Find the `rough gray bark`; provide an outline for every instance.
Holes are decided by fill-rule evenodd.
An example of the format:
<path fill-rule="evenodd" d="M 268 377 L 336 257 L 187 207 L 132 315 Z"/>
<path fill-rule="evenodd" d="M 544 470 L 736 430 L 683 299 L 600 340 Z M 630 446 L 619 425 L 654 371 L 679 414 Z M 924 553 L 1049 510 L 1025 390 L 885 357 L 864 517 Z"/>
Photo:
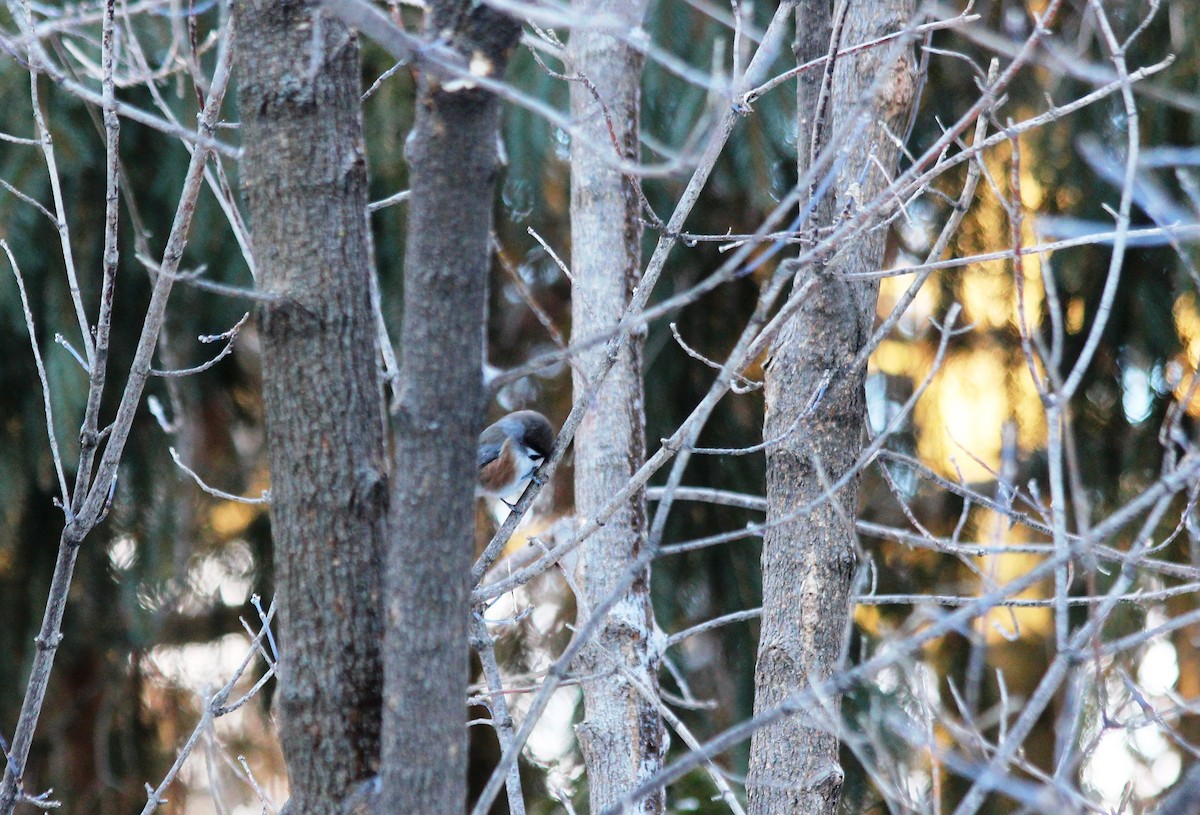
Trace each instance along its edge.
<path fill-rule="evenodd" d="M 246 2 L 238 4 L 245 34 L 238 50 L 244 154 L 240 173 L 254 227 L 253 241 L 261 291 L 276 298 L 260 308 L 265 408 L 272 482 L 271 516 L 280 617 L 280 733 L 291 782 L 290 815 L 336 812 L 354 782 L 378 770 L 381 688 L 380 559 L 386 520 L 386 460 L 369 285 L 372 266 L 366 210 L 367 178 L 361 131 L 358 42 L 341 23 L 313 15 L 314 2 Z"/>
<path fill-rule="evenodd" d="M 387 572 L 387 611 L 383 789 L 384 811 L 414 815 L 442 815 L 464 811 L 466 803 L 469 590 L 474 536 L 474 485 L 477 478 L 476 441 L 483 418 L 482 343 L 494 187 L 499 107 L 494 95 L 427 62 L 422 64 L 416 122 L 406 146 L 410 183 L 402 337 L 402 390 L 396 426 L 395 487 Z M 436 0 L 429 5 L 425 36 L 460 54 L 475 74 L 500 79 L 520 33 L 520 25 L 482 4 L 461 0 Z"/>
<path fill-rule="evenodd" d="M 576 138 L 571 148 L 572 300 L 572 339 L 599 335 L 619 323 L 640 277 L 640 204 L 633 182 L 612 166 L 619 159 L 639 159 L 639 103 L 642 54 L 612 36 L 590 32 L 584 27 L 572 32 L 568 47 L 568 69 L 579 77 L 570 86 L 571 114 L 592 144 L 613 145 L 605 153 Z M 576 729 L 586 763 L 591 811 L 598 813 L 661 768 L 667 745 L 666 732 L 654 701 L 644 698 L 624 674 L 629 670 L 642 686 L 657 692 L 658 654 L 653 645 L 654 618 L 650 599 L 649 568 L 626 593 L 576 662 L 583 681 L 586 716 Z M 596 392 L 575 437 L 575 505 L 579 518 L 593 517 L 628 481 L 645 459 L 642 353 L 643 334 L 637 333 L 620 350 L 616 364 Z M 577 574 L 582 597 L 581 614 L 605 599 L 646 544 L 645 494 L 639 490 L 627 506 L 611 517 L 581 551 Z M 572 6 L 582 19 L 606 14 L 620 19 L 628 32 L 640 28 L 646 5 L 645 0 L 577 0 Z M 575 398 L 587 393 L 591 384 L 579 373 L 598 371 L 603 361 L 603 348 L 582 353 L 582 364 L 573 370 Z M 636 813 L 660 813 L 665 805 L 662 792 L 637 803 Z"/>
<path fill-rule="evenodd" d="M 784 439 L 769 449 L 767 463 L 768 532 L 763 543 L 763 614 L 756 672 L 755 713 L 774 707 L 790 692 L 829 677 L 839 664 L 851 608 L 850 596 L 857 557 L 853 523 L 858 499 L 855 479 L 810 513 L 779 523 L 826 492 L 826 485 L 845 475 L 861 450 L 864 416 L 863 369 L 845 370 L 871 334 L 876 306 L 876 282 L 847 282 L 838 275 L 877 267 L 883 259 L 886 229 L 876 229 L 857 236 L 823 267 L 812 270 L 819 282 L 775 341 L 767 369 L 764 439 Z M 857 202 L 869 201 L 886 185 L 897 164 L 899 148 L 888 133 L 902 135 L 915 95 L 916 73 L 909 46 L 875 48 L 838 59 L 832 78 L 832 120 L 827 124 L 835 150 L 856 126 L 868 124 L 849 153 L 836 185 L 836 207 L 818 207 L 817 213 L 853 213 Z M 763 728 L 753 736 L 747 786 L 751 815 L 808 813 L 830 815 L 837 811 L 842 778 L 837 737 L 817 723 L 829 717 L 796 715 Z M 913 15 L 913 0 L 887 0 L 883 2 L 851 2 L 841 43 L 852 44 L 903 28 Z M 805 36 L 809 29 L 803 4 L 799 9 L 797 55 L 800 60 L 821 54 Z M 821 110 L 813 113 L 812 86 L 800 83 L 800 122 L 820 120 Z M 809 401 L 824 388 L 824 394 L 808 414 Z M 810 157 L 801 151 L 800 171 L 806 171 Z M 871 153 L 879 164 L 863 172 Z M 828 19 L 828 0 L 819 11 Z M 829 700 L 836 712 L 839 699 Z"/>

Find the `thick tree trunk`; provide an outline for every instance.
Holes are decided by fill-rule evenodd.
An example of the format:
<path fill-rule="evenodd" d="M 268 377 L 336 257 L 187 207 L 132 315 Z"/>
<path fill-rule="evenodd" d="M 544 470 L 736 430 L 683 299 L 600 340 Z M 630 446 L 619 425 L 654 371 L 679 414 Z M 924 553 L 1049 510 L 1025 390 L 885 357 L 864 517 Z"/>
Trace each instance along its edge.
<path fill-rule="evenodd" d="M 763 546 L 763 615 L 756 673 L 755 712 L 776 706 L 788 693 L 829 677 L 839 664 L 851 611 L 850 591 L 857 560 L 853 525 L 857 501 L 857 480 L 852 481 L 810 513 L 794 518 L 797 509 L 823 496 L 827 485 L 845 475 L 861 450 L 864 416 L 863 369 L 844 371 L 872 333 L 878 286 L 873 282 L 846 282 L 839 275 L 878 267 L 883 258 L 886 229 L 874 229 L 855 237 L 823 268 L 814 270 L 819 283 L 778 336 L 767 370 L 764 439 L 784 439 L 769 449 L 767 467 L 768 531 Z M 817 208 L 818 213 L 854 212 L 855 202 L 870 201 L 887 183 L 897 164 L 899 150 L 892 135 L 902 136 L 915 94 L 915 67 L 907 44 L 898 56 L 896 46 L 875 48 L 837 59 L 832 88 L 832 121 L 826 125 L 833 139 L 846 139 L 859 124 L 868 123 L 850 152 L 836 184 L 837 206 Z M 829 716 L 794 716 L 758 731 L 753 738 L 747 786 L 751 815 L 831 815 L 837 811 L 843 773 L 838 760 L 838 739 L 829 730 Z M 912 19 L 913 0 L 852 1 L 841 42 L 849 45 L 900 29 Z M 809 129 L 821 111 L 813 111 L 812 87 L 800 84 L 801 128 Z M 798 20 L 797 57 L 803 60 L 815 57 L 805 39 L 808 25 L 802 4 Z M 825 390 L 812 412 L 804 414 L 811 398 Z M 808 155 L 800 155 L 801 173 L 808 168 Z"/>
<path fill-rule="evenodd" d="M 369 285 L 372 268 L 366 212 L 367 178 L 361 135 L 359 62 L 357 42 L 341 23 L 314 16 L 312 2 L 239 2 L 244 34 L 238 48 L 244 147 L 241 175 L 253 222 L 259 289 L 275 298 L 260 309 L 266 415 L 272 483 L 271 513 L 280 614 L 281 674 L 281 737 L 291 781 L 290 815 L 336 812 L 351 783 L 376 771 L 378 764 L 381 689 L 380 558 L 386 515 L 386 461 Z"/>
<path fill-rule="evenodd" d="M 576 138 L 571 148 L 572 320 L 574 338 L 595 336 L 617 325 L 640 278 L 640 202 L 630 180 L 612 166 L 619 159 L 635 162 L 639 157 L 639 88 L 643 56 L 613 37 L 580 29 L 571 34 L 568 49 L 569 70 L 587 79 L 570 84 L 571 113 L 591 144 Z M 630 683 L 627 673 L 656 695 L 659 656 L 652 647 L 654 625 L 648 570 L 634 584 L 578 659 L 587 714 L 577 730 L 587 767 L 591 811 L 598 812 L 649 777 L 662 765 L 668 740 L 657 707 Z M 631 337 L 591 403 L 575 438 L 575 500 L 578 517 L 591 517 L 625 485 L 645 457 L 641 334 Z M 627 507 L 611 517 L 581 551 L 578 569 L 582 614 L 606 598 L 646 543 L 645 495 L 640 490 Z M 645 0 L 576 0 L 573 7 L 582 19 L 602 14 L 619 17 L 628 31 L 639 29 L 645 10 Z M 591 387 L 578 371 L 597 371 L 604 351 L 596 349 L 584 353 L 572 380 L 577 399 Z M 660 813 L 665 806 L 662 793 L 638 803 L 637 813 Z M 593 145 L 613 145 L 601 153 Z"/>
<path fill-rule="evenodd" d="M 482 348 L 499 115 L 497 98 L 465 78 L 452 76 L 423 63 L 416 121 L 406 149 L 411 177 L 402 335 L 402 397 L 396 425 L 395 488 L 387 574 L 387 609 L 383 811 L 411 815 L 443 815 L 464 812 L 466 801 L 469 588 L 472 560 L 477 443 L 483 415 Z M 460 53 L 474 74 L 500 79 L 520 33 L 520 25 L 484 5 L 466 0 L 436 0 L 430 3 L 425 35 Z"/>

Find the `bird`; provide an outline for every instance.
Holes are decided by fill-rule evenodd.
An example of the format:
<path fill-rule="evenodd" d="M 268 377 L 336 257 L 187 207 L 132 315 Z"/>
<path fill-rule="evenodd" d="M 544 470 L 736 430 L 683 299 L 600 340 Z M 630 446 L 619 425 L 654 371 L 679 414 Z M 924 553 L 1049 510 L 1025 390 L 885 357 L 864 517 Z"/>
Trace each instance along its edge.
<path fill-rule="evenodd" d="M 530 410 L 523 410 L 510 413 L 486 428 L 480 435 L 478 449 L 479 491 L 482 495 L 499 499 L 511 508 L 513 503 L 524 491 L 536 470 L 549 455 L 556 439 L 554 428 L 543 414 Z"/>

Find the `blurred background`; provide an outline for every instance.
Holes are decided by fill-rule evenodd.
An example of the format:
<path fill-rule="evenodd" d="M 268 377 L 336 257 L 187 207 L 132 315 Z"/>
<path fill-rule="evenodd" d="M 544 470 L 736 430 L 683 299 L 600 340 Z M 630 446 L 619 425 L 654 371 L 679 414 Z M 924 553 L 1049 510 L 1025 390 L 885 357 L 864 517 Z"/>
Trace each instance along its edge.
<path fill-rule="evenodd" d="M 268 487 L 257 346 L 252 319 L 229 357 L 196 377 L 153 381 L 149 389 L 174 426 L 169 434 L 144 409 L 127 447 L 111 515 L 81 548 L 60 648 L 25 785 L 35 792 L 50 786 L 70 810 L 104 815 L 140 809 L 198 719 L 203 697 L 225 682 L 245 654 L 252 596 L 272 597 L 271 541 L 266 509 L 208 496 L 171 461 L 170 447 L 211 486 L 252 497 Z M 1034 480 L 1046 500 L 1046 417 L 1020 345 L 1019 319 L 1043 334 L 1061 317 L 1069 367 L 1094 320 L 1112 249 L 1102 243 L 1025 257 L 1020 292 L 1008 258 L 936 271 L 871 362 L 867 386 L 871 428 L 878 432 L 929 374 L 940 335 L 931 324 L 958 302 L 972 330 L 954 338 L 942 368 L 885 448 L 920 463 L 875 465 L 864 475 L 861 505 L 864 592 L 972 596 L 1030 569 L 1046 539 L 958 496 L 935 476 L 995 496 L 998 471 L 1022 487 Z M 1128 249 L 1112 316 L 1069 414 L 1092 518 L 1104 518 L 1161 476 L 1160 430 L 1171 410 L 1194 441 L 1200 402 L 1187 396 L 1200 359 L 1200 282 L 1192 246 L 1158 241 Z M 922 813 L 953 809 L 965 782 L 874 724 L 890 716 L 917 720 L 923 700 L 962 697 L 984 728 L 994 728 L 996 704 L 1029 695 L 1053 655 L 1053 609 L 1035 606 L 997 611 L 845 699 L 844 713 L 865 736 L 845 750 L 844 811 L 882 813 L 881 784 Z M 0 623 L 0 734 L 12 735 L 62 527 L 39 387 L 14 278 L 0 273 Z M 494 374 L 553 348 L 570 333 L 570 283 L 530 230 L 569 259 L 569 135 L 528 111 L 509 106 L 504 121 L 506 165 L 498 182 L 487 352 Z M 1200 730 L 1200 630 L 1189 625 L 1111 658 L 1076 738 L 1091 745 L 1077 782 L 1096 802 L 1140 813 L 1191 764 Z M 1110 229 L 1124 165 L 1125 111 L 1119 93 L 1021 138 L 1018 173 L 1008 144 L 985 153 L 986 177 L 947 258 L 1005 249 L 1014 237 L 1004 199 L 1018 196 L 1027 214 L 1018 228 L 1024 244 Z M 1200 0 L 1174 0 L 1158 12 L 1127 54 L 1131 69 L 1174 55 L 1174 65 L 1137 87 L 1143 160 L 1134 210 L 1135 226 L 1195 221 L 1200 213 L 1200 52 L 1186 25 L 1200 14 Z M 125 192 L 109 400 L 128 366 L 150 287 L 138 246 L 160 257 L 189 157 L 177 141 L 125 120 L 121 133 Z M 794 82 L 764 96 L 734 133 L 686 228 L 695 234 L 752 233 L 796 181 Z M 75 461 L 87 376 L 56 336 L 77 333 L 55 228 L 39 210 L 0 190 L 0 236 L 12 246 L 28 288 L 67 464 Z M 271 723 L 271 686 L 253 702 L 217 721 L 168 793 L 168 813 L 259 812 L 239 755 L 277 806 L 286 800 L 286 781 Z M 933 35 L 925 90 L 908 149 L 917 155 L 973 103 L 990 58 L 1010 56 L 1045 5 L 1041 0 L 981 0 L 976 23 Z M 53 134 L 85 302 L 96 303 L 103 235 L 104 150 L 97 112 L 42 80 L 42 106 Z M 670 651 L 664 690 L 712 702 L 678 713 L 701 739 L 750 716 L 758 622 L 751 618 L 690 638 Z M 659 559 L 652 576 L 656 615 L 666 633 L 760 604 L 758 539 L 751 538 Z M 1017 79 L 995 125 L 1026 119 L 1108 82 L 1111 67 L 1084 2 L 1067 2 L 1051 42 Z M 651 58 L 645 68 L 642 115 L 645 161 L 693 148 L 718 98 Z M 710 385 L 713 371 L 686 355 L 661 320 L 650 325 L 645 356 L 649 450 L 686 417 Z M 414 74 L 405 66 L 379 84 L 363 107 L 373 200 L 407 189 L 403 145 L 413 117 Z M 505 668 L 532 683 L 569 636 L 572 606 L 561 583 L 547 577 L 513 602 L 536 612 L 496 631 Z M 645 28 L 659 48 L 704 73 L 732 47 L 729 6 L 701 0 L 653 2 Z M 566 687 L 527 751 L 531 812 L 561 812 L 549 793 L 566 790 L 582 808 L 587 789 L 570 730 L 579 699 Z M 216 352 L 195 338 L 227 330 L 252 308 L 249 301 L 181 286 L 175 290 L 157 367 L 196 366 Z M 720 361 L 733 344 L 777 258 L 670 317 L 691 348 Z M 244 287 L 253 283 L 224 216 L 210 195 L 202 195 L 182 269 L 204 268 L 208 280 Z M 960 165 L 892 226 L 887 267 L 922 263 L 964 180 Z M 181 122 L 194 122 L 197 97 L 175 48 L 182 19 L 167 13 L 134 19 L 149 62 L 166 67 L 156 86 Z M 930 622 L 940 607 L 903 600 L 859 605 L 851 650 L 857 659 Z M 405 209 L 401 203 L 373 215 L 376 257 L 388 325 L 399 327 Z M 558 424 L 570 409 L 570 375 L 566 366 L 501 388 L 488 416 L 534 406 Z M 725 397 L 699 440 L 706 447 L 745 447 L 762 441 L 763 397 L 755 392 Z M 764 456 L 693 456 L 684 483 L 762 496 Z M 671 513 L 667 544 L 739 528 L 763 516 L 754 510 L 679 502 Z M 0 132 L 33 137 L 28 72 L 8 55 L 0 58 Z M 655 300 L 686 290 L 723 262 L 718 242 L 701 242 L 674 250 Z M 1194 590 L 1120 606 L 1104 635 L 1134 632 L 1197 608 Z M 1156 534 L 1161 559 L 1200 568 L 1200 525 L 1181 499 Z M 43 204 L 51 198 L 39 148 L 3 144 L 0 179 Z M 508 79 L 563 110 L 568 90 L 521 48 Z M 1006 548 L 997 555 L 947 554 L 878 531 L 917 526 L 938 537 Z M 524 534 L 538 533 L 572 511 L 569 467 L 563 467 Z M 1025 746 L 1023 772 L 1051 772 L 1056 731 L 1053 705 Z M 672 812 L 718 812 L 707 779 L 696 774 L 669 789 Z M 95 26 L 46 40 L 64 66 L 98 54 Z M 643 183 L 653 210 L 666 219 L 691 170 L 684 169 Z M 1139 696 L 1172 711 L 1153 727 L 1112 727 Z M 192 16 L 196 57 L 210 70 L 217 9 Z M 474 727 L 474 777 L 485 779 L 497 747 L 488 728 Z M 1108 10 L 1121 37 L 1143 20 L 1149 4 L 1129 1 Z M 908 274 L 883 280 L 878 314 L 885 317 L 913 279 Z M 393 65 L 368 42 L 363 51 L 364 89 Z M 1137 587 L 1149 592 L 1183 584 L 1182 577 L 1142 575 Z M 745 772 L 747 743 L 720 759 L 734 779 Z M 125 102 L 152 109 L 149 91 L 136 85 L 118 91 Z M 1102 590 L 1114 575 L 1098 572 L 1074 591 Z M 750 13 L 760 34 L 774 8 L 761 2 Z M 995 795 L 984 812 L 1017 812 L 1018 804 Z M 419 24 L 412 8 L 395 9 L 412 29 Z M 1025 592 L 1027 600 L 1051 596 L 1047 584 Z M 17 29 L 7 11 L 0 14 L 6 37 Z M 236 122 L 236 98 L 230 94 L 225 118 Z M 482 537 L 494 519 L 480 510 Z"/>

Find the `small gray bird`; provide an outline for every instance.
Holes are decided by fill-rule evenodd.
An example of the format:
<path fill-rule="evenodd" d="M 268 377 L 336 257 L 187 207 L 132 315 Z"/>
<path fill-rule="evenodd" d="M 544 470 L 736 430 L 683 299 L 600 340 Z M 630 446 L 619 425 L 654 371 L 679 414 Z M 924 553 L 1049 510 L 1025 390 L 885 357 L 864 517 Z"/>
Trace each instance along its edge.
<path fill-rule="evenodd" d="M 485 429 L 478 440 L 479 491 L 484 495 L 499 498 L 507 504 L 518 499 L 525 489 L 536 470 L 550 453 L 555 441 L 555 431 L 546 417 L 536 411 L 522 410 L 507 415 Z"/>

